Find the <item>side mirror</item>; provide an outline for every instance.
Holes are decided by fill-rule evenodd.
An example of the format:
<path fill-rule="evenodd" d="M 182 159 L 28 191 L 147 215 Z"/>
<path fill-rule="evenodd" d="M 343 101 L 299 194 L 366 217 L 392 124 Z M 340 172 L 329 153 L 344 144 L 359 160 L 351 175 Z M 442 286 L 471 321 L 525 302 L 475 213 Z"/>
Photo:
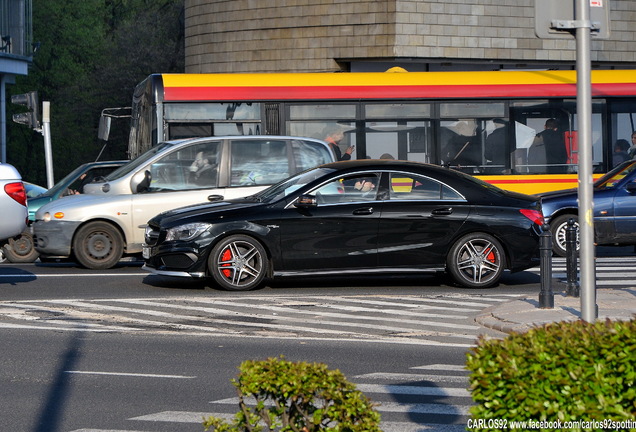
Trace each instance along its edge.
<path fill-rule="evenodd" d="M 146 170 L 142 173 L 137 173 L 131 181 L 131 190 L 135 193 L 141 193 L 146 192 L 149 190 L 152 179 L 151 171 Z"/>
<path fill-rule="evenodd" d="M 312 208 L 317 207 L 317 201 L 315 196 L 311 195 L 300 195 L 294 204 L 295 207 L 300 208 Z"/>
<path fill-rule="evenodd" d="M 103 114 L 100 117 L 98 129 L 98 138 L 105 141 L 108 141 L 111 123 L 111 117 Z"/>
<path fill-rule="evenodd" d="M 626 190 L 631 194 L 636 194 L 636 182 L 631 182 L 626 185 Z"/>

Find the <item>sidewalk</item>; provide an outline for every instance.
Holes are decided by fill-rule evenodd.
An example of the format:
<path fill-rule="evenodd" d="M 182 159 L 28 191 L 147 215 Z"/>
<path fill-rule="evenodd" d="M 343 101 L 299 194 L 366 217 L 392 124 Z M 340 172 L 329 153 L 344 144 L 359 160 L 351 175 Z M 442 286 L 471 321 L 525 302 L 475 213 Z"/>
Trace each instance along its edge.
<path fill-rule="evenodd" d="M 571 321 L 581 319 L 581 297 L 565 297 L 565 290 L 561 291 L 562 284 L 555 284 L 554 299 L 554 309 L 539 309 L 539 286 L 535 296 L 512 300 L 486 309 L 476 318 L 476 322 L 485 327 L 507 333 L 516 332 L 524 332 L 534 327 L 557 321 Z M 604 320 L 608 318 L 612 320 L 628 320 L 636 318 L 636 287 L 629 289 L 596 289 L 596 303 L 598 307 L 598 320 Z"/>

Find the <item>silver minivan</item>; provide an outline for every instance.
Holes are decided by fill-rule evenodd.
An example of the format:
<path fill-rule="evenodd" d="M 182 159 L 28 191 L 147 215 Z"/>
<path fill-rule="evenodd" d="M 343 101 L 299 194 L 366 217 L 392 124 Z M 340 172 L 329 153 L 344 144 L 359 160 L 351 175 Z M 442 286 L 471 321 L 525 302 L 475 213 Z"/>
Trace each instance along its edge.
<path fill-rule="evenodd" d="M 45 205 L 37 211 L 33 227 L 36 250 L 45 258 L 67 258 L 73 256 L 83 266 L 93 269 L 111 268 L 126 254 L 141 254 L 145 227 L 148 220 L 160 212 L 201 202 L 232 199 L 251 195 L 296 173 L 335 160 L 335 156 L 327 143 L 311 138 L 276 136 L 228 136 L 190 139 L 161 143 L 102 179 L 84 186 L 84 194 L 65 197 Z"/>

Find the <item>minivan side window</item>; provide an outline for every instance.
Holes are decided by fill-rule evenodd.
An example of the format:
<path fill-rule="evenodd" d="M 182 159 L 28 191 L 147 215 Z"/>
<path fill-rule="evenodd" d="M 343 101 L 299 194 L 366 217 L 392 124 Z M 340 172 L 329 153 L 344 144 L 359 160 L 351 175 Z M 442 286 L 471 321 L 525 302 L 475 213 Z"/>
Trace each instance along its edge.
<path fill-rule="evenodd" d="M 170 153 L 153 163 L 150 167 L 151 177 L 150 192 L 167 191 L 172 191 L 215 188 L 218 183 L 218 163 L 220 146 L 218 141 L 214 141 L 190 145 Z"/>
<path fill-rule="evenodd" d="M 294 156 L 295 165 L 298 172 L 302 171 L 324 164 L 328 163 L 333 161 L 333 157 L 329 152 L 328 147 L 309 141 L 294 140 L 292 143 L 292 149 Z"/>
<path fill-rule="evenodd" d="M 230 186 L 243 186 L 266 185 L 274 184 L 290 176 L 289 163 L 289 159 L 287 153 L 287 141 L 274 139 L 272 140 L 241 140 L 231 141 L 231 156 L 230 179 Z"/>

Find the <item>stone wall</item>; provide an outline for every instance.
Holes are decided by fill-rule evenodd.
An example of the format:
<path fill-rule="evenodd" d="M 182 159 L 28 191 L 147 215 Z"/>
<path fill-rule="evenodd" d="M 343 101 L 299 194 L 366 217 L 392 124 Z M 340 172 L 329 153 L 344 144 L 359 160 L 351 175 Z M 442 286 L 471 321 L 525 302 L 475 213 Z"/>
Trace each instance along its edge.
<path fill-rule="evenodd" d="M 433 62 L 515 64 L 575 64 L 575 41 L 565 39 L 538 39 L 534 33 L 534 1 L 520 0 L 276 0 L 185 0 L 186 72 L 195 73 L 224 72 L 297 72 L 347 70 L 350 64 L 375 61 L 420 64 Z M 634 44 L 636 37 L 636 0 L 611 0 L 611 37 L 607 40 L 593 40 L 591 61 L 627 67 L 636 67 Z"/>

